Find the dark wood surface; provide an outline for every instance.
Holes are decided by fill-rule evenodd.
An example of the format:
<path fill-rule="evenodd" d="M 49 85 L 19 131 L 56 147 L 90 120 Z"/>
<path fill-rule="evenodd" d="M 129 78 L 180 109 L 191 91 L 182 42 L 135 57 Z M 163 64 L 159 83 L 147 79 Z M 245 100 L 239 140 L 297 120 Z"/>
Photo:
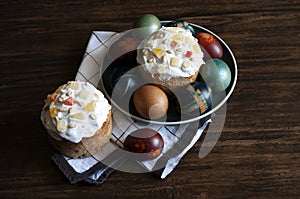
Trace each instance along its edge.
<path fill-rule="evenodd" d="M 0 161 L 0 198 L 43 198 L 47 197 L 60 198 L 300 198 L 300 108 L 299 104 L 300 82 L 300 23 L 300 2 L 295 0 L 284 0 L 280 1 L 268 0 L 190 1 L 119 1 L 82 1 L 71 0 L 67 1 L 0 1 L 0 40 L 0 69 L 1 73 L 0 86 L 0 126 L 1 130 Z M 134 21 L 145 13 L 153 13 L 162 20 L 183 19 L 203 26 L 215 32 L 229 44 L 236 57 L 239 69 L 237 86 L 227 106 L 227 117 L 220 139 L 210 154 L 202 159 L 197 158 L 201 141 L 194 146 L 182 160 L 174 172 L 164 180 L 160 180 L 148 174 L 136 174 L 116 172 L 101 186 L 79 185 L 71 185 L 50 159 L 52 149 L 47 140 L 45 131 L 39 119 L 40 111 L 46 94 L 61 84 L 74 78 L 79 66 L 90 35 L 93 30 L 102 30 L 123 31 L 131 28 Z"/>

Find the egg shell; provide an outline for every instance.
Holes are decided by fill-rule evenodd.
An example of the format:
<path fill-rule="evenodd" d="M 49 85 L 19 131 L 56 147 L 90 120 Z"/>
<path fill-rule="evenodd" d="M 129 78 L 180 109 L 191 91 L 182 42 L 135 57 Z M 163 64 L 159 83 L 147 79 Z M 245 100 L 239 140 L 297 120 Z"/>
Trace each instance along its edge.
<path fill-rule="evenodd" d="M 205 49 L 212 59 L 213 58 L 219 58 L 221 59 L 223 55 L 223 49 L 221 45 L 217 39 L 212 35 L 208 33 L 202 32 L 196 34 L 196 37 L 198 40 L 199 45 Z"/>
<path fill-rule="evenodd" d="M 187 22 L 183 20 L 176 20 L 178 21 L 173 21 L 166 24 L 165 26 L 168 27 L 177 27 L 182 28 L 191 32 L 193 36 L 195 33 L 195 31 L 193 27 Z"/>
<path fill-rule="evenodd" d="M 218 92 L 223 91 L 228 87 L 231 81 L 231 72 L 227 64 L 222 60 L 216 58 L 208 60 L 204 65 L 201 66 L 200 71 L 201 76 L 205 82 L 207 84 L 211 87 L 214 92 Z"/>
<path fill-rule="evenodd" d="M 153 159 L 157 157 L 161 154 L 162 151 L 164 146 L 164 142 L 162 136 L 156 131 L 152 129 L 148 128 L 144 128 L 134 131 L 127 136 L 124 141 L 124 149 L 135 154 L 132 154 L 134 159 L 144 160 L 149 159 Z"/>
<path fill-rule="evenodd" d="M 210 87 L 206 84 L 202 82 L 196 82 L 188 86 L 188 90 L 193 97 L 195 101 L 196 107 L 195 105 L 190 107 L 189 109 L 195 110 L 195 108 L 199 109 L 201 114 L 205 113 L 205 112 L 211 108 L 212 98 L 212 92 Z"/>
<path fill-rule="evenodd" d="M 177 109 L 180 113 L 185 114 L 191 115 L 198 116 L 205 113 L 207 111 L 211 109 L 212 99 L 212 91 L 210 87 L 206 84 L 203 82 L 195 82 L 183 88 L 181 88 L 180 95 L 177 96 L 178 99 L 177 104 Z"/>
<path fill-rule="evenodd" d="M 133 28 L 137 29 L 133 31 L 133 35 L 137 38 L 142 40 L 155 31 L 156 31 L 161 28 L 161 23 L 159 19 L 159 18 L 152 14 L 146 14 L 142 16 L 134 23 Z"/>
<path fill-rule="evenodd" d="M 149 119 L 157 119 L 163 117 L 167 112 L 169 104 L 168 99 L 165 93 L 159 88 L 153 85 L 143 85 L 136 90 L 133 95 L 133 101 L 136 111 L 143 117 Z"/>

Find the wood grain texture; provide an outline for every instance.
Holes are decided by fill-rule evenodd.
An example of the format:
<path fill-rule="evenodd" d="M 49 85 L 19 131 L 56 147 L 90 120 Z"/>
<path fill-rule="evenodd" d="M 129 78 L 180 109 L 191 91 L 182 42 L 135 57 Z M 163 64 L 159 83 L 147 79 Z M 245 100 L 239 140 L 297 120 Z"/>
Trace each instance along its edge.
<path fill-rule="evenodd" d="M 299 104 L 300 82 L 300 22 L 300 1 L 251 0 L 207 1 L 139 1 L 84 1 L 69 0 L 65 1 L 25 1 L 0 2 L 0 42 L 0 126 L 1 130 L 0 161 L 0 198 L 147 198 L 297 198 L 300 194 L 300 108 Z M 215 32 L 228 43 L 235 55 L 238 63 L 239 75 L 237 86 L 227 106 L 227 117 L 221 137 L 211 153 L 201 160 L 197 157 L 202 140 L 196 144 L 182 160 L 174 172 L 164 180 L 159 180 L 148 174 L 135 174 L 116 172 L 101 186 L 71 185 L 50 160 L 52 149 L 48 143 L 44 128 L 39 120 L 40 111 L 46 94 L 65 82 L 74 78 L 79 66 L 90 35 L 93 30 L 102 30 L 123 31 L 129 29 L 137 18 L 146 13 L 156 14 L 161 20 L 183 19 L 203 26 Z"/>

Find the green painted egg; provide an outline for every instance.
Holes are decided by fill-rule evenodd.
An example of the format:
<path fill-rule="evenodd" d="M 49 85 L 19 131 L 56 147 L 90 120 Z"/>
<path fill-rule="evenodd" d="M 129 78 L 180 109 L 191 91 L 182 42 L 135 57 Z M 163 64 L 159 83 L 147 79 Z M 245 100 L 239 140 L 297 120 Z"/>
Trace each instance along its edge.
<path fill-rule="evenodd" d="M 149 14 L 145 14 L 136 21 L 133 26 L 135 29 L 133 34 L 139 39 L 143 39 L 147 37 L 147 36 L 161 28 L 161 23 L 159 19 L 155 15 Z"/>
<path fill-rule="evenodd" d="M 206 83 L 207 84 L 211 87 L 214 92 L 218 92 L 223 91 L 228 87 L 231 81 L 231 72 L 228 66 L 223 60 L 216 58 L 208 60 L 202 67 L 201 65 L 200 72 L 201 76 Z"/>

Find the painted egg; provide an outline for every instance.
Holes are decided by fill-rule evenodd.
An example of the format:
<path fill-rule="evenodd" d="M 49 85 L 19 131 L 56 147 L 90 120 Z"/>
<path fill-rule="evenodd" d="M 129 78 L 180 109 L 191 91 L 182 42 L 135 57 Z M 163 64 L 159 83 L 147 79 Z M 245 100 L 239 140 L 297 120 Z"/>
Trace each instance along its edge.
<path fill-rule="evenodd" d="M 207 111 L 211 109 L 212 99 L 212 91 L 210 87 L 206 84 L 202 82 L 195 82 L 190 85 L 186 86 L 181 92 L 180 97 L 180 99 L 178 99 L 178 104 L 177 108 L 181 109 L 180 112 L 184 114 L 193 115 L 195 116 L 203 114 Z"/>
<path fill-rule="evenodd" d="M 200 71 L 201 76 L 205 82 L 206 83 L 211 87 L 214 92 L 224 91 L 229 85 L 231 81 L 231 72 L 227 64 L 223 61 L 219 59 L 215 58 L 216 59 L 211 59 L 207 61 L 204 65 L 201 66 Z"/>
<path fill-rule="evenodd" d="M 157 157 L 161 154 L 162 151 L 164 146 L 164 142 L 162 136 L 156 131 L 152 129 L 148 128 L 143 128 L 137 130 L 133 132 L 127 136 L 124 142 L 124 149 L 130 152 L 136 153 L 134 157 L 134 159 L 146 160 L 147 159 L 153 159 Z"/>
<path fill-rule="evenodd" d="M 201 50 L 202 50 L 204 57 L 203 55 L 203 59 L 206 63 L 207 60 L 211 59 L 211 56 L 210 55 L 203 46 L 199 45 Z"/>
<path fill-rule="evenodd" d="M 202 32 L 196 34 L 196 37 L 198 40 L 199 45 L 205 49 L 212 59 L 213 58 L 219 58 L 221 59 L 223 55 L 223 49 L 219 42 L 215 37 L 210 34 Z"/>
<path fill-rule="evenodd" d="M 157 119 L 163 117 L 166 113 L 168 109 L 169 104 L 168 99 L 165 93 L 159 88 L 153 85 L 143 85 L 136 90 L 133 95 L 133 103 L 136 110 L 142 117 L 149 119 Z"/>
<path fill-rule="evenodd" d="M 137 53 L 136 52 L 137 47 L 140 42 L 139 40 L 132 37 L 126 37 L 122 38 L 113 43 L 109 49 L 108 54 L 112 60 L 121 59 L 118 61 L 121 61 L 135 59 Z"/>
<path fill-rule="evenodd" d="M 145 14 L 136 21 L 133 26 L 135 28 L 137 28 L 133 33 L 134 36 L 140 39 L 144 39 L 145 38 L 149 35 L 155 31 L 156 31 L 161 28 L 161 23 L 159 19 L 155 15 L 149 14 Z"/>
<path fill-rule="evenodd" d="M 177 27 L 182 28 L 189 31 L 194 35 L 195 33 L 195 31 L 191 25 L 187 22 L 183 20 L 176 20 L 178 21 L 173 21 L 166 24 L 165 26 L 168 27 Z"/>

